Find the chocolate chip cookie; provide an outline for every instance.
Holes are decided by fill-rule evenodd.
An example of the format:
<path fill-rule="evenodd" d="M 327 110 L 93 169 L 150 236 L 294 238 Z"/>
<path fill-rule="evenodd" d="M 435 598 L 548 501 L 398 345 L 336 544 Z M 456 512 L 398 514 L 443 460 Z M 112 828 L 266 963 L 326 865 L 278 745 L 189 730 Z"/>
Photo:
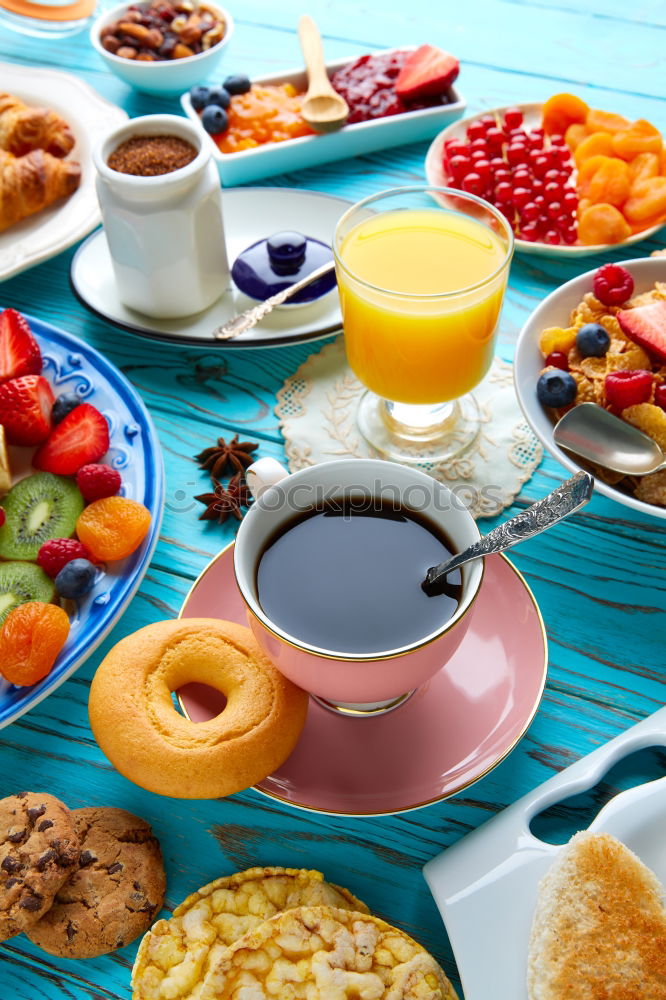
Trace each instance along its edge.
<path fill-rule="evenodd" d="M 81 852 L 72 814 L 63 803 L 52 795 L 30 792 L 22 792 L 0 800 L 0 941 L 9 938 L 35 925 L 51 905 L 57 892 L 75 869 Z"/>
<path fill-rule="evenodd" d="M 78 959 L 93 957 L 108 953 L 124 946 L 146 931 L 162 906 L 166 884 L 160 847 L 147 822 L 121 809 L 92 807 L 73 810 L 72 815 L 82 845 L 78 867 L 57 893 L 52 907 L 28 933 L 30 940 L 52 955 Z"/>

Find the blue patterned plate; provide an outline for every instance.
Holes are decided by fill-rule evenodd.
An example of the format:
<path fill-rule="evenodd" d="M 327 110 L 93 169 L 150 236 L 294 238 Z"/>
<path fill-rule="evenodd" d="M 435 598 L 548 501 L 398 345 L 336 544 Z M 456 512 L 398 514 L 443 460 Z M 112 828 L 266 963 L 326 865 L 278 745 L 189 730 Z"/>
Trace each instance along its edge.
<path fill-rule="evenodd" d="M 137 589 L 147 569 L 158 539 L 164 503 L 164 471 L 160 446 L 152 420 L 138 394 L 117 368 L 91 347 L 76 337 L 27 315 L 31 328 L 40 345 L 44 360 L 43 374 L 56 394 L 75 393 L 101 411 L 109 422 L 110 448 L 104 460 L 120 472 L 123 482 L 121 493 L 144 504 L 151 512 L 152 520 L 149 532 L 139 549 L 122 561 L 110 563 L 91 591 L 79 601 L 69 603 L 71 629 L 68 639 L 51 672 L 44 680 L 31 687 L 16 687 L 0 679 L 0 727 L 7 725 L 30 709 L 62 684 L 89 656 L 113 627 Z"/>

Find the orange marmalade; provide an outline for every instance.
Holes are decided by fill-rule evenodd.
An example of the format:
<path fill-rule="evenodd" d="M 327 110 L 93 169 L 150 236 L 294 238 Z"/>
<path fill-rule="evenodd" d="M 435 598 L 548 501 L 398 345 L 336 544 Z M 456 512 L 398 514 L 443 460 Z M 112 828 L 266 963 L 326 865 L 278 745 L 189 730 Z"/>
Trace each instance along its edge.
<path fill-rule="evenodd" d="M 288 83 L 280 85 L 253 85 L 247 93 L 233 96 L 227 112 L 229 123 L 227 130 L 212 137 L 221 152 L 232 153 L 274 142 L 315 134 L 301 118 L 302 101 L 304 94 Z"/>

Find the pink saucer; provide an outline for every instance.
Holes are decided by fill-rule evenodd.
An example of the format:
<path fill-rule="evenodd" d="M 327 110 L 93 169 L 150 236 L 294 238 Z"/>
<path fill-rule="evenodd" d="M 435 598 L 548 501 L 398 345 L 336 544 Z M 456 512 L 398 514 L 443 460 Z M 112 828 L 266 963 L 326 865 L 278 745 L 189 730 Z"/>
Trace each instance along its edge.
<path fill-rule="evenodd" d="M 521 575 L 503 555 L 487 557 L 484 577 L 467 634 L 451 661 L 401 707 L 380 717 L 359 718 L 338 716 L 311 700 L 307 721 L 297 747 L 283 766 L 255 787 L 258 791 L 288 804 L 317 812 L 351 815 L 391 814 L 421 807 L 453 795 L 488 773 L 514 748 L 527 729 L 538 708 L 547 676 L 547 641 L 538 605 Z M 246 624 L 245 608 L 233 575 L 233 545 L 229 545 L 207 566 L 192 588 L 181 609 L 181 617 L 218 617 Z M 182 706 L 191 719 L 200 722 L 215 716 L 223 706 L 219 693 L 206 686 L 190 683 L 179 690 Z"/>

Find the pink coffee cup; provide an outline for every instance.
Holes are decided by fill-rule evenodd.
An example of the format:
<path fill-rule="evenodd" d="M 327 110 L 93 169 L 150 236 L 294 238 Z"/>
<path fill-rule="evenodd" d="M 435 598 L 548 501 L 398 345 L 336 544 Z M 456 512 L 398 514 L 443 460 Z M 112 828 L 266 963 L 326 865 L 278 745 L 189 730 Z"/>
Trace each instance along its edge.
<path fill-rule="evenodd" d="M 261 459 L 247 469 L 247 479 L 255 500 L 239 528 L 234 551 L 234 566 L 237 583 L 248 610 L 248 622 L 261 648 L 278 669 L 292 681 L 334 708 L 361 714 L 388 710 L 437 672 L 454 653 L 466 633 L 483 574 L 482 559 L 466 564 L 462 570 L 462 598 L 455 614 L 436 631 L 408 645 L 389 650 L 358 654 L 319 648 L 290 635 L 268 617 L 259 603 L 256 586 L 256 565 L 268 541 L 298 513 L 310 510 L 325 500 L 342 496 L 395 497 L 402 506 L 423 514 L 445 532 L 457 553 L 480 539 L 476 524 L 461 500 L 445 486 L 424 473 L 388 461 L 354 459 L 328 462 L 290 474 L 273 459 Z"/>

